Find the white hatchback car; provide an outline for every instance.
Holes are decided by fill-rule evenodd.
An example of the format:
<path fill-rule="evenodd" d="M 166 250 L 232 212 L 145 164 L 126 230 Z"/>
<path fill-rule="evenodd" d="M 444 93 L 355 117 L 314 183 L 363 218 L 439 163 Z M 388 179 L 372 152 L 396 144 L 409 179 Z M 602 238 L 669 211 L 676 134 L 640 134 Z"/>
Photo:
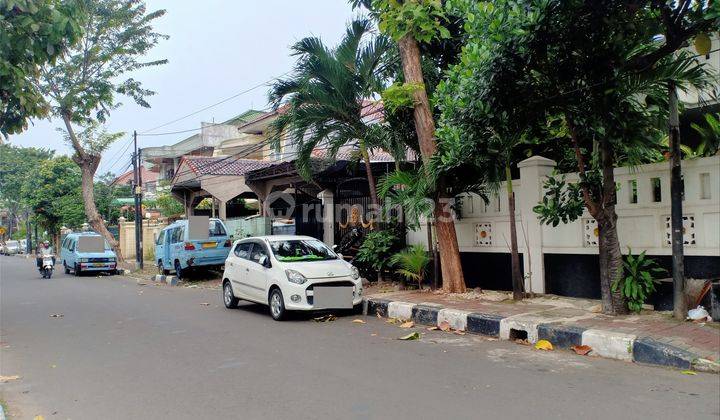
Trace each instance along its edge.
<path fill-rule="evenodd" d="M 314 238 L 306 236 L 282 235 L 284 236 L 262 236 L 243 239 L 236 241 L 225 263 L 225 270 L 223 276 L 223 300 L 226 308 L 235 308 L 241 299 L 268 305 L 272 317 L 276 320 L 281 320 L 288 310 L 308 311 L 326 309 L 353 309 L 362 302 L 362 284 L 357 268 L 345 261 L 322 242 Z"/>

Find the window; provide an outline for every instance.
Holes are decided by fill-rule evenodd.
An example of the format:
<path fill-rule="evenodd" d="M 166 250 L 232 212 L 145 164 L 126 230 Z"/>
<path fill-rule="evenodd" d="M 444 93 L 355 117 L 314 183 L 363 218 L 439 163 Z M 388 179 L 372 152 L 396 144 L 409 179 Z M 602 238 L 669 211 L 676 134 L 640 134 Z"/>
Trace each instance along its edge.
<path fill-rule="evenodd" d="M 653 202 L 654 202 L 658 203 L 662 201 L 662 197 L 661 182 L 660 178 L 651 178 L 651 183 Z"/>
<path fill-rule="evenodd" d="M 634 204 L 638 202 L 637 180 L 629 180 L 628 182 L 629 198 L 629 203 Z"/>
<path fill-rule="evenodd" d="M 709 173 L 700 173 L 700 193 L 701 191 L 700 199 L 711 199 L 711 182 Z"/>
<path fill-rule="evenodd" d="M 75 239 L 70 239 L 68 243 L 68 247 L 69 251 L 74 251 L 75 249 Z"/>
<path fill-rule="evenodd" d="M 184 233 L 184 229 L 180 227 L 173 229 L 170 237 L 171 239 L 171 243 L 176 243 L 183 242 Z"/>
<path fill-rule="evenodd" d="M 222 223 L 216 220 L 210 220 L 209 225 L 209 236 L 225 236 L 226 234 L 225 228 L 223 227 Z"/>
<path fill-rule="evenodd" d="M 267 253 L 262 245 L 255 243 L 252 248 L 251 257 L 250 255 L 250 260 L 259 264 L 261 263 L 261 258 L 264 257 L 266 261 L 267 257 Z"/>
<path fill-rule="evenodd" d="M 62 244 L 61 243 L 61 248 L 63 248 L 67 249 L 68 247 L 69 238 L 65 237 L 67 238 L 64 238 Z"/>
<path fill-rule="evenodd" d="M 245 243 L 240 243 L 235 247 L 234 252 L 235 255 L 240 258 L 246 259 L 250 259 L 250 254 L 253 243 L 251 242 L 247 242 Z"/>
<path fill-rule="evenodd" d="M 305 261 L 328 260 L 337 259 L 337 255 L 326 246 L 323 242 L 316 240 L 288 240 L 284 241 L 273 241 L 270 243 L 274 254 L 277 259 L 284 262 L 299 261 Z"/>
<path fill-rule="evenodd" d="M 156 240 L 156 245 L 162 245 L 164 240 L 165 235 L 167 231 L 163 230 L 164 231 L 161 231 Z"/>

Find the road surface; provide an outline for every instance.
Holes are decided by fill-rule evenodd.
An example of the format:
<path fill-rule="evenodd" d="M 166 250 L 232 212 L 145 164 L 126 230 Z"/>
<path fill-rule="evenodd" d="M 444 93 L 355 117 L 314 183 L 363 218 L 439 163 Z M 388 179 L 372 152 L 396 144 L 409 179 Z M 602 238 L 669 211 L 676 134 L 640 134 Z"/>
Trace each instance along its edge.
<path fill-rule="evenodd" d="M 75 277 L 62 274 L 60 269 L 50 281 L 39 278 L 32 261 L 18 257 L 0 257 L 0 375 L 22 377 L 0 385 L 0 395 L 13 418 L 30 419 L 39 414 L 48 419 L 361 419 L 596 418 L 717 419 L 720 415 L 720 376 L 709 374 L 686 375 L 676 371 L 604 359 L 577 356 L 566 351 L 540 352 L 529 347 L 468 335 L 462 336 L 417 328 L 424 333 L 420 341 L 398 341 L 407 331 L 368 316 L 366 324 L 352 323 L 353 315 L 322 324 L 302 316 L 281 324 L 272 320 L 260 305 L 244 304 L 237 310 L 226 310 L 221 304 L 219 291 L 137 284 L 137 280 L 120 277 Z"/>

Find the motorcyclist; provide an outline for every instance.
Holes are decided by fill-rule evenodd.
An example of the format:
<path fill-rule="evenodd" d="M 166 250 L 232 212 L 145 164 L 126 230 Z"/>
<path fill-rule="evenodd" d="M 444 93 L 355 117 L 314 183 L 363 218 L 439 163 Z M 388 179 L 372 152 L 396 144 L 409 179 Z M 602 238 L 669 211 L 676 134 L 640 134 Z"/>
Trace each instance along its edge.
<path fill-rule="evenodd" d="M 53 265 L 55 265 L 55 258 L 51 245 L 50 247 L 50 242 L 46 240 L 40 244 L 37 248 L 36 253 L 36 259 L 37 267 L 41 269 L 42 267 L 42 262 L 43 256 L 52 255 Z"/>

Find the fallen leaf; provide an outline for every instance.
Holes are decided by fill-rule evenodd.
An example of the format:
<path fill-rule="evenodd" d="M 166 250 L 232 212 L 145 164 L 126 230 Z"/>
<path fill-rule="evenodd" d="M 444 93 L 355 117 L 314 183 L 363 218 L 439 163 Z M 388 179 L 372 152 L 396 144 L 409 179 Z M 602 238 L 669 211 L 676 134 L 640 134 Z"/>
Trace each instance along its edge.
<path fill-rule="evenodd" d="M 378 335 L 376 333 L 372 333 L 371 336 L 373 336 L 373 337 Z"/>
<path fill-rule="evenodd" d="M 395 318 L 388 318 L 386 321 L 386 323 L 395 324 L 401 321 Z"/>
<path fill-rule="evenodd" d="M 586 345 L 575 345 L 577 346 L 572 346 L 571 348 L 576 354 L 581 355 L 587 355 L 592 349 L 590 346 Z"/>
<path fill-rule="evenodd" d="M 693 371 L 688 370 L 684 370 L 680 372 L 687 375 L 697 375 L 697 373 Z"/>
<path fill-rule="evenodd" d="M 409 334 L 398 338 L 399 340 L 403 340 L 407 341 L 412 340 L 418 340 L 420 337 L 420 333 L 418 332 L 414 332 Z"/>
<path fill-rule="evenodd" d="M 486 339 L 485 337 L 486 341 L 498 341 L 498 338 L 491 337 L 487 337 Z"/>
<path fill-rule="evenodd" d="M 440 329 L 436 326 L 432 326 L 434 327 L 428 327 L 427 330 L 429 331 L 433 331 L 438 330 Z"/>
<path fill-rule="evenodd" d="M 336 319 L 336 317 L 334 315 L 330 314 L 326 315 L 325 315 L 318 317 L 312 319 L 316 322 L 326 322 L 335 321 Z"/>
<path fill-rule="evenodd" d="M 359 324 L 365 324 L 366 322 L 364 320 L 360 319 L 353 319 L 355 320 L 351 321 L 352 323 Z"/>
<path fill-rule="evenodd" d="M 415 325 L 413 321 L 409 321 L 402 323 L 400 326 L 400 328 L 411 328 Z"/>
<path fill-rule="evenodd" d="M 515 343 L 517 344 L 524 345 L 530 345 L 530 344 L 527 339 L 515 339 Z"/>
<path fill-rule="evenodd" d="M 460 330 L 457 330 L 453 331 L 454 334 L 459 335 L 464 335 L 467 333 L 464 331 Z"/>
<path fill-rule="evenodd" d="M 449 331 L 451 328 L 448 322 L 446 321 L 442 321 L 438 326 L 441 331 Z"/>
<path fill-rule="evenodd" d="M 0 376 L 0 383 L 4 383 L 20 379 L 20 376 L 16 375 L 11 375 L 13 376 Z"/>
<path fill-rule="evenodd" d="M 34 417 L 34 420 L 44 420 L 44 417 L 42 415 L 38 415 Z"/>
<path fill-rule="evenodd" d="M 203 306 L 209 306 L 210 304 L 206 302 L 199 303 Z"/>
<path fill-rule="evenodd" d="M 58 366 L 54 364 L 53 365 L 52 363 L 51 368 L 55 368 Z"/>
<path fill-rule="evenodd" d="M 553 350 L 553 345 L 547 340 L 540 340 L 535 344 L 534 348 L 538 350 L 547 350 L 545 351 Z"/>
<path fill-rule="evenodd" d="M 62 314 L 52 314 L 51 313 L 50 318 L 61 318 L 65 316 Z"/>

